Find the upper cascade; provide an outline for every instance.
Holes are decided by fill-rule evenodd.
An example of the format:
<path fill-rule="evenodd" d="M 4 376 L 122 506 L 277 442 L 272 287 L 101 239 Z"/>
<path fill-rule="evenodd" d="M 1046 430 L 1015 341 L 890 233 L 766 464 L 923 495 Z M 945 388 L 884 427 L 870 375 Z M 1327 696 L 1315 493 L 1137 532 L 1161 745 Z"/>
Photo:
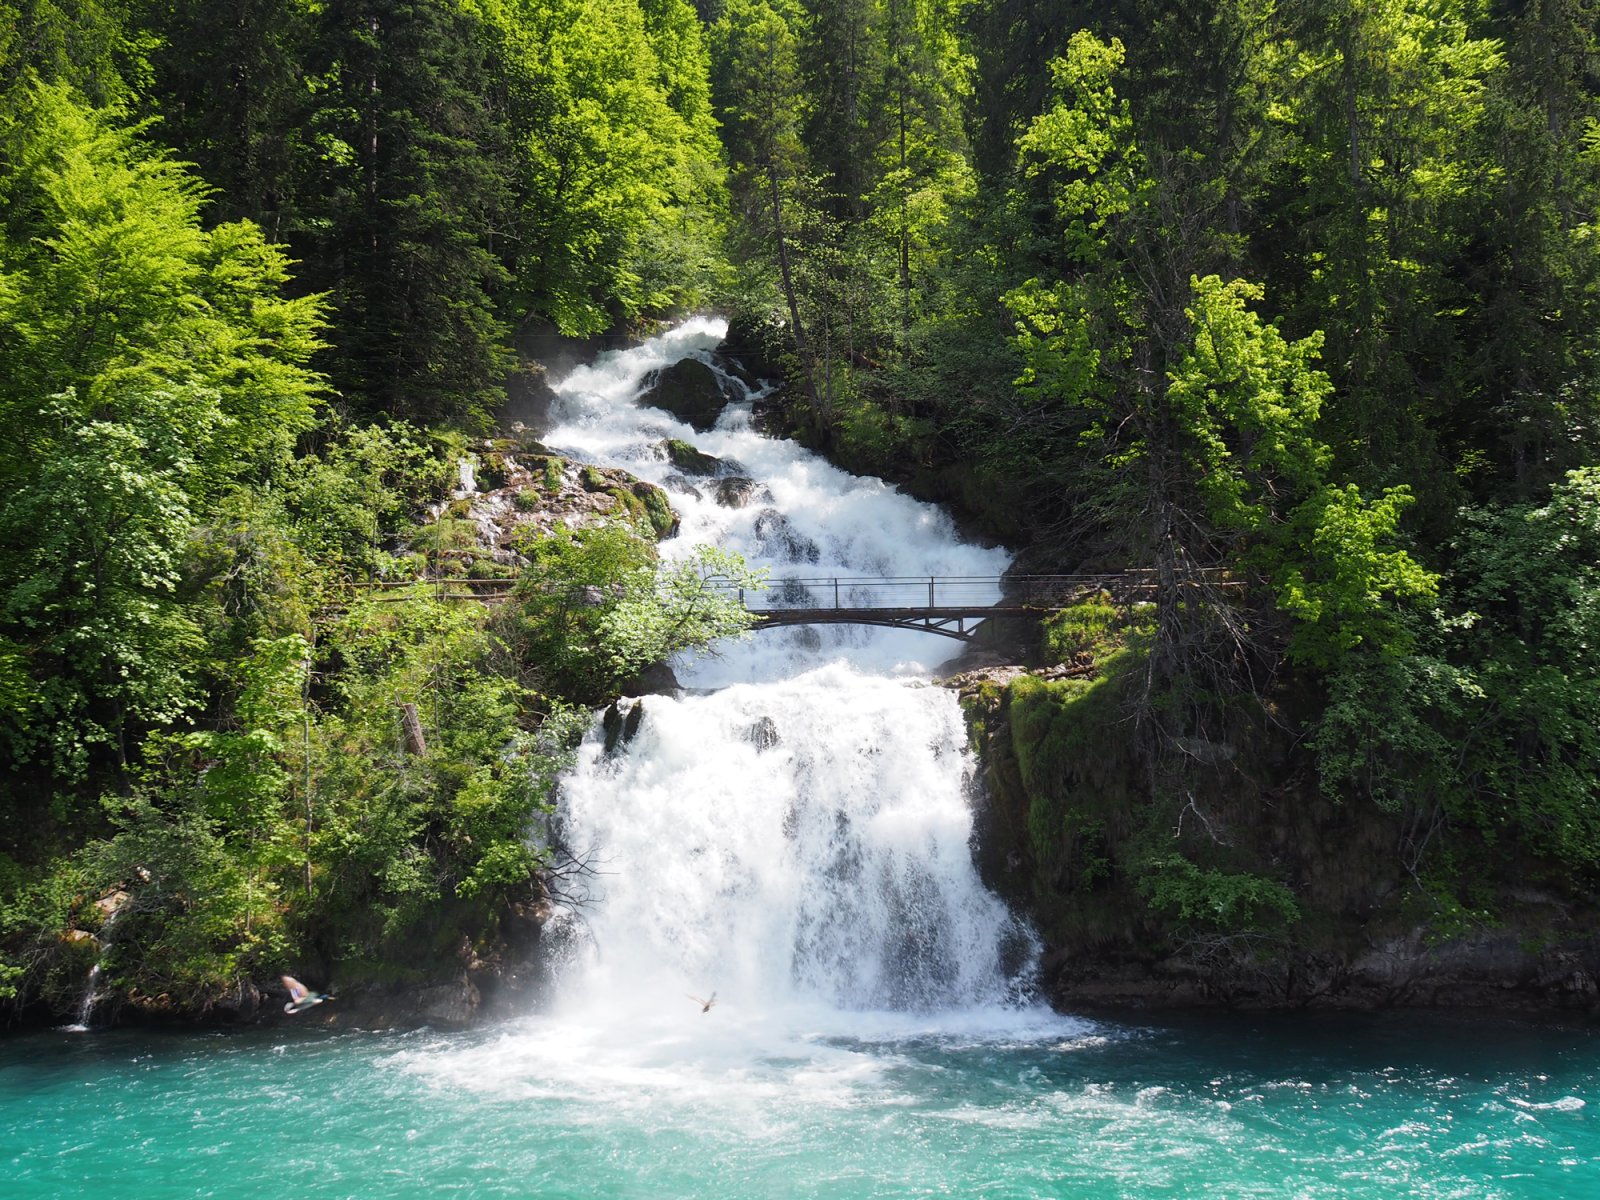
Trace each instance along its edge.
<path fill-rule="evenodd" d="M 806 577 L 964 576 L 998 578 L 1010 562 L 1006 551 L 964 543 L 947 515 L 877 479 L 851 475 L 794 443 L 762 435 L 752 425 L 751 406 L 759 391 L 718 364 L 712 354 L 726 331 L 725 321 L 698 317 L 632 350 L 612 352 L 554 384 L 557 399 L 546 439 L 552 447 L 587 461 L 621 467 L 667 490 L 682 520 L 679 537 L 662 545 L 664 556 L 687 555 L 696 544 L 713 544 L 739 552 L 751 565 L 769 568 L 772 589 L 782 590 L 785 580 Z M 847 662 L 860 671 L 899 677 L 925 677 L 952 654 L 948 640 L 913 632 L 836 626 L 769 631 L 679 666 L 678 677 L 690 686 L 714 687 L 742 681 L 789 678 L 830 662 Z M 640 389 L 655 372 L 686 357 L 706 362 L 733 399 L 712 428 L 702 433 L 665 411 L 639 405 Z"/>

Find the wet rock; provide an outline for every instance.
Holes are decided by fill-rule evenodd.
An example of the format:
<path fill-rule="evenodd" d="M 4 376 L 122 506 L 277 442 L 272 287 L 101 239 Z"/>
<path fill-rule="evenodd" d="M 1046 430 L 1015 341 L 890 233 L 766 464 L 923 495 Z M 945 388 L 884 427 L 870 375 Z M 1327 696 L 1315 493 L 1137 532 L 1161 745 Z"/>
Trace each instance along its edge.
<path fill-rule="evenodd" d="M 792 629 L 789 636 L 789 643 L 794 646 L 809 653 L 815 653 L 822 649 L 823 641 L 821 632 L 813 626 L 800 626 Z"/>
<path fill-rule="evenodd" d="M 699 450 L 691 444 L 678 439 L 668 439 L 662 445 L 667 459 L 685 475 L 696 477 L 713 477 L 727 473 L 722 460 Z"/>
<path fill-rule="evenodd" d="M 779 378 L 782 373 L 779 363 L 785 345 L 786 331 L 781 321 L 772 317 L 756 316 L 746 313 L 731 318 L 725 338 L 718 348 L 718 355 L 733 359 L 744 368 L 749 377 L 756 379 Z"/>
<path fill-rule="evenodd" d="M 648 695 L 677 695 L 682 689 L 669 663 L 656 663 L 646 668 L 622 685 L 622 691 L 627 695 L 641 696 Z"/>
<path fill-rule="evenodd" d="M 753 529 L 760 542 L 758 553 L 768 557 L 783 558 L 792 563 L 816 563 L 820 561 L 820 548 L 815 541 L 797 531 L 787 517 L 775 508 L 767 508 L 758 513 Z"/>
<path fill-rule="evenodd" d="M 417 1013 L 421 1020 L 433 1026 L 464 1027 L 472 1022 L 477 1012 L 481 998 L 479 990 L 464 971 L 460 979 L 419 989 L 416 998 Z"/>
<path fill-rule="evenodd" d="M 641 699 L 625 709 L 618 701 L 613 701 L 607 708 L 602 717 L 602 730 L 604 737 L 604 749 L 607 754 L 615 752 L 618 747 L 628 744 L 638 733 L 644 717 L 644 705 Z"/>
<path fill-rule="evenodd" d="M 715 501 L 722 506 L 732 508 L 741 508 L 747 506 L 758 493 L 758 485 L 755 480 L 747 476 L 729 476 L 719 480 L 715 489 Z"/>
<path fill-rule="evenodd" d="M 779 745 L 781 739 L 774 721 L 769 717 L 763 716 L 748 729 L 746 737 L 759 752 L 764 752 Z"/>
<path fill-rule="evenodd" d="M 672 474 L 665 478 L 662 485 L 666 490 L 674 493 L 689 496 L 697 500 L 703 499 L 703 493 L 691 483 L 683 474 Z"/>
<path fill-rule="evenodd" d="M 642 403 L 666 410 L 687 423 L 698 432 L 705 432 L 714 427 L 722 411 L 729 402 L 737 397 L 737 387 L 703 362 L 692 358 L 683 360 L 655 372 L 641 396 Z"/>
<path fill-rule="evenodd" d="M 816 607 L 816 598 L 806 586 L 793 578 L 784 578 L 772 582 L 765 593 L 769 607 L 802 608 Z"/>

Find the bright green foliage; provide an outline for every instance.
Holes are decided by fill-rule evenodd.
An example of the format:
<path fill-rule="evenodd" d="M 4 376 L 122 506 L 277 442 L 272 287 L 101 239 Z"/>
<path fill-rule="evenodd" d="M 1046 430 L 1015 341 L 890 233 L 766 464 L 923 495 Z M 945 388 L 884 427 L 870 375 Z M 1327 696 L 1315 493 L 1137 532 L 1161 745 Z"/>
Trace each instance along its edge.
<path fill-rule="evenodd" d="M 1070 258 L 1090 262 L 1103 253 L 1102 237 L 1111 221 L 1128 214 L 1146 186 L 1143 160 L 1134 143 L 1133 124 L 1127 104 L 1117 99 L 1110 80 L 1125 56 L 1121 41 L 1102 42 L 1082 29 L 1070 40 L 1065 55 L 1049 64 L 1059 100 L 1032 122 L 1016 143 L 1030 176 L 1046 176 L 1056 210 L 1062 220 L 1065 249 Z"/>
<path fill-rule="evenodd" d="M 126 0 L 12 0 L 0 25 L 0 106 L 15 101 L 15 91 L 36 80 L 69 86 L 97 105 L 127 100 L 130 87 L 141 85 L 148 73 L 148 56 L 154 41 L 132 17 L 137 5 Z"/>
<path fill-rule="evenodd" d="M 1183 855 L 1175 853 L 1145 861 L 1138 885 L 1154 910 L 1170 910 L 1181 925 L 1239 933 L 1257 932 L 1279 928 L 1300 919 L 1300 909 L 1291 891 L 1280 882 L 1246 872 L 1228 872 L 1212 868 L 1202 868 Z"/>
<path fill-rule="evenodd" d="M 1327 485 L 1298 507 L 1290 518 L 1290 553 L 1277 566 L 1273 580 L 1279 607 L 1299 621 L 1289 647 L 1290 658 L 1325 671 L 1337 667 L 1344 655 L 1363 643 L 1399 653 L 1410 646 L 1406 623 L 1399 618 L 1393 602 L 1418 603 L 1436 598 L 1438 581 L 1397 545 L 1400 514 L 1411 498 L 1406 487 L 1387 489 L 1377 501 L 1364 501 L 1356 484 Z"/>
<path fill-rule="evenodd" d="M 1132 119 L 1108 83 L 1122 50 L 1080 32 L 1054 67 L 1062 98 L 1019 140 L 1029 171 L 1048 177 L 1070 274 L 1058 282 L 1031 281 L 1006 297 L 1019 322 L 1018 345 L 1028 365 L 1018 383 L 1045 405 L 1081 410 L 1080 440 L 1099 460 L 1100 504 L 1119 503 L 1144 514 L 1145 528 L 1119 513 L 1130 559 L 1154 558 L 1158 571 L 1219 562 L 1264 572 L 1282 609 L 1300 622 L 1290 647 L 1296 658 L 1326 668 L 1351 646 L 1398 631 L 1389 602 L 1431 598 L 1435 581 L 1395 544 L 1406 492 L 1394 489 L 1369 506 L 1356 488 L 1326 481 L 1332 453 L 1317 435 L 1318 420 L 1333 388 L 1318 363 L 1322 334 L 1291 341 L 1248 306 L 1265 298 L 1263 288 L 1245 281 L 1189 276 L 1187 304 L 1177 314 L 1150 276 L 1171 253 L 1176 234 L 1160 225 L 1163 187 L 1132 143 Z M 1159 387 L 1146 364 L 1166 364 Z M 1164 636 L 1191 638 L 1188 628 Z"/>
<path fill-rule="evenodd" d="M 1325 374 L 1314 366 L 1323 340 L 1319 333 L 1292 343 L 1245 305 L 1263 299 L 1264 289 L 1241 280 L 1225 283 L 1215 276 L 1191 280 L 1193 299 L 1185 313 L 1192 327 L 1192 343 L 1169 373 L 1166 398 L 1173 419 L 1184 432 L 1184 467 L 1195 482 L 1207 518 L 1220 528 L 1255 533 L 1266 531 L 1274 515 L 1276 497 L 1302 495 L 1320 481 L 1330 454 L 1313 436 L 1314 425 L 1331 387 Z"/>
<path fill-rule="evenodd" d="M 1499 41 L 1474 29 L 1484 9 L 1481 0 L 1328 0 L 1307 7 L 1291 26 L 1285 70 L 1305 83 L 1275 108 L 1297 138 L 1298 186 L 1306 191 L 1310 218 L 1281 230 L 1301 262 L 1299 295 L 1283 297 L 1289 308 L 1329 332 L 1329 356 L 1345 368 L 1338 383 L 1340 400 L 1329 412 L 1341 469 L 1361 480 L 1385 484 L 1440 468 L 1430 393 L 1452 371 L 1459 349 L 1448 317 L 1465 299 L 1448 273 L 1457 255 L 1467 251 L 1462 216 L 1475 191 L 1491 184 L 1499 171 L 1481 158 L 1475 134 L 1483 122 L 1489 86 L 1504 64 Z"/>
<path fill-rule="evenodd" d="M 705 43 L 691 7 L 679 0 L 481 0 L 479 7 L 494 38 L 506 96 L 518 201 L 515 291 L 526 304 L 568 333 L 590 333 L 684 301 L 697 302 L 715 277 L 722 186 L 707 84 Z"/>
<path fill-rule="evenodd" d="M 98 750 L 127 762 L 137 729 L 172 720 L 196 697 L 191 680 L 200 634 L 177 599 L 181 556 L 203 506 L 215 502 L 240 480 L 265 478 L 285 465 L 296 437 L 312 426 L 320 382 L 304 365 L 318 346 L 319 306 L 314 299 L 285 299 L 286 263 L 251 225 L 199 226 L 200 187 L 181 167 L 143 145 L 108 114 L 80 106 L 63 89 L 39 87 L 4 134 L 12 170 L 0 187 L 11 322 L 0 342 L 1 544 L 0 621 L 10 636 L 30 643 L 30 712 L 6 721 L 3 735 L 11 762 L 38 758 L 63 777 L 80 776 Z"/>
<path fill-rule="evenodd" d="M 1544 505 L 1467 513 L 1456 574 L 1448 581 L 1447 599 L 1466 615 L 1421 633 L 1411 654 L 1367 650 L 1351 654 L 1333 677 L 1331 700 L 1316 739 L 1325 783 L 1332 789 L 1370 796 L 1382 805 L 1446 823 L 1460 838 L 1477 837 L 1500 861 L 1529 850 L 1556 872 L 1576 872 L 1591 880 L 1600 869 L 1600 723 L 1600 565 L 1600 471 L 1572 471 Z"/>
<path fill-rule="evenodd" d="M 574 531 L 562 528 L 524 548 L 534 563 L 519 587 L 513 635 L 525 657 L 540 664 L 551 689 L 597 701 L 623 680 L 650 664 L 746 631 L 752 620 L 738 600 L 739 589 L 757 590 L 764 585 L 764 576 L 750 571 L 739 557 L 713 547 L 700 547 L 689 560 L 658 566 L 652 541 L 622 524 Z"/>

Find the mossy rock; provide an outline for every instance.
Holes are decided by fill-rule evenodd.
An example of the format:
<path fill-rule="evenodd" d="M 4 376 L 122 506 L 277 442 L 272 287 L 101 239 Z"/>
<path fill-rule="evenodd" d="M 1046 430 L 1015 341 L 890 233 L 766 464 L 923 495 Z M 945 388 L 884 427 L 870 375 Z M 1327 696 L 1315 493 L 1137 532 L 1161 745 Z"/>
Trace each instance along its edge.
<path fill-rule="evenodd" d="M 441 516 L 438 520 L 418 528 L 413 538 L 416 548 L 424 553 L 444 553 L 465 551 L 476 548 L 479 543 L 478 529 L 474 522 L 453 514 Z"/>
<path fill-rule="evenodd" d="M 642 504 L 645 513 L 658 538 L 668 538 L 677 531 L 679 523 L 677 515 L 672 509 L 666 493 L 663 489 L 644 481 L 638 481 L 633 484 L 632 491 Z"/>
<path fill-rule="evenodd" d="M 671 413 L 687 423 L 698 432 L 705 432 L 714 427 L 722 411 L 735 394 L 735 390 L 704 362 L 692 358 L 683 360 L 657 371 L 641 398 L 643 402 Z"/>
<path fill-rule="evenodd" d="M 515 578 L 518 573 L 517 569 L 509 564 L 499 562 L 489 558 L 474 558 L 467 568 L 467 577 L 476 580 L 503 579 Z"/>
<path fill-rule="evenodd" d="M 668 439 L 663 444 L 669 461 L 686 475 L 700 477 L 709 477 L 718 475 L 723 469 L 723 462 L 716 457 L 702 452 L 691 444 L 680 439 Z"/>
<path fill-rule="evenodd" d="M 585 490 L 592 492 L 604 492 L 613 490 L 615 485 L 598 468 L 586 465 L 580 469 L 580 481 Z"/>
<path fill-rule="evenodd" d="M 511 466 L 503 453 L 490 453 L 482 456 L 475 472 L 476 479 L 481 490 L 496 490 L 506 485 L 511 473 Z"/>
<path fill-rule="evenodd" d="M 537 511 L 542 507 L 543 499 L 537 490 L 525 487 L 519 490 L 513 497 L 513 505 L 519 512 L 532 512 Z"/>

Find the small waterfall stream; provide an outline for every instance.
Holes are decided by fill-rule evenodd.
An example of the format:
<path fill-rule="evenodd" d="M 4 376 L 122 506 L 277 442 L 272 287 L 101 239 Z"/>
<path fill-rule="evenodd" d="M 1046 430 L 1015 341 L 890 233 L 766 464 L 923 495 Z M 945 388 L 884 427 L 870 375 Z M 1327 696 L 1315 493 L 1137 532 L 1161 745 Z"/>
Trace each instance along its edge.
<path fill-rule="evenodd" d="M 567 845 L 592 852 L 599 870 L 559 992 L 562 1008 L 635 1021 L 717 991 L 723 1013 L 786 1012 L 811 1020 L 859 1011 L 929 1015 L 1000 1009 L 1023 988 L 1033 952 L 1031 936 L 977 879 L 970 853 L 972 762 L 955 697 L 923 681 L 960 643 L 924 633 L 830 625 L 765 631 L 677 667 L 687 692 L 678 698 L 647 696 L 639 736 L 608 754 L 594 735 L 562 790 L 561 820 Z M 683 530 L 661 548 L 668 557 L 714 542 L 770 569 L 775 587 L 792 576 L 999 575 L 1008 561 L 1003 552 L 962 543 L 946 515 L 875 480 L 853 477 L 793 444 L 760 435 L 751 426 L 749 399 L 728 407 L 715 429 L 702 434 L 637 399 L 648 372 L 687 355 L 708 359 L 725 326 L 702 318 L 630 351 L 612 353 L 560 381 L 551 446 L 588 461 L 622 467 L 672 490 Z M 714 480 L 681 478 L 660 449 L 667 438 L 681 439 L 722 460 L 722 477 L 741 479 L 740 503 L 718 503 Z"/>

